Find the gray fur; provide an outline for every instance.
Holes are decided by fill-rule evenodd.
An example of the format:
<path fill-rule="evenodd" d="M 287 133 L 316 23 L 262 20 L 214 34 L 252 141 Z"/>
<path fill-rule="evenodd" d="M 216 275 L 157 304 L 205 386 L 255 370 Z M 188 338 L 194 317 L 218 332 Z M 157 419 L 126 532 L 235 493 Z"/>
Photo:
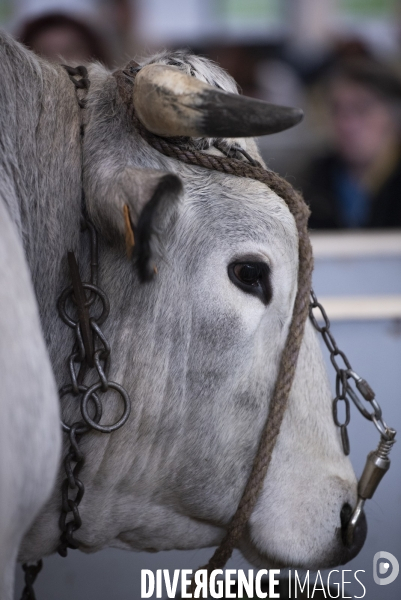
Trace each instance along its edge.
<path fill-rule="evenodd" d="M 200 547 L 218 544 L 234 512 L 252 464 L 265 418 L 291 316 L 297 277 L 297 236 L 294 221 L 283 201 L 259 182 L 239 179 L 182 164 L 157 153 L 138 135 L 117 92 L 115 78 L 100 65 L 89 66 L 91 85 L 85 117 L 84 182 L 88 211 L 100 233 L 100 284 L 109 296 L 113 311 L 103 330 L 112 347 L 111 379 L 125 385 L 133 401 L 132 415 L 125 427 L 109 436 L 95 433 L 83 438 L 83 449 L 87 458 L 82 474 L 87 489 L 80 510 L 84 523 L 76 536 L 87 553 L 109 546 L 139 550 Z M 2 184 L 0 194 L 8 216 L 3 227 L 17 231 L 26 255 L 21 268 L 30 270 L 44 339 L 58 387 L 67 381 L 66 360 L 73 342 L 71 333 L 56 315 L 56 298 L 68 281 L 66 253 L 70 248 L 80 255 L 81 265 L 87 265 L 87 244 L 79 235 L 81 180 L 80 118 L 74 88 L 63 69 L 40 60 L 4 34 L 0 43 L 2 78 L 0 119 Z M 330 394 L 318 344 L 308 324 L 288 411 L 263 490 L 253 515 L 243 549 L 252 559 L 311 568 L 338 563 L 342 550 L 338 534 L 342 504 L 356 502 L 356 481 L 349 461 L 343 456 L 339 436 L 332 420 Z M 122 206 L 128 203 L 134 223 L 157 181 L 167 172 L 178 174 L 183 184 L 183 195 L 167 202 L 157 216 L 153 258 L 159 274 L 149 283 L 140 283 L 134 264 L 125 256 Z M 32 507 L 33 523 L 20 548 L 19 560 L 33 560 L 56 550 L 60 501 L 61 470 L 52 494 L 37 518 Z M 273 297 L 269 307 L 235 287 L 227 275 L 227 265 L 234 259 L 253 253 L 271 265 Z M 205 60 L 184 56 L 181 64 L 195 75 L 233 92 L 232 79 Z M 60 410 L 69 423 L 78 417 L 76 403 L 65 397 Z M 114 419 L 119 411 L 115 403 L 105 401 L 104 423 Z M 49 361 L 45 349 L 36 356 L 48 381 Z M 46 397 L 57 415 L 55 387 L 47 382 Z M 28 281 L 24 283 L 27 304 L 35 312 Z M 18 543 L 29 523 L 22 523 L 13 542 Z M 50 439 L 57 427 L 52 416 L 48 423 Z M 241 142 L 256 156 L 254 141 Z M 15 400 L 23 397 L 24 383 L 21 379 Z M 25 349 L 28 361 L 34 343 L 30 338 Z M 13 460 L 13 467 L 26 475 L 26 467 Z M 36 461 L 42 450 L 32 446 L 31 457 Z M 45 383 L 38 378 L 34 384 L 44 391 Z M 43 505 L 48 493 L 37 492 Z M 153 61 L 169 61 L 165 53 Z M 12 495 L 25 494 L 22 487 Z M 18 335 L 18 345 L 27 341 Z M 52 444 L 57 457 L 57 439 Z"/>

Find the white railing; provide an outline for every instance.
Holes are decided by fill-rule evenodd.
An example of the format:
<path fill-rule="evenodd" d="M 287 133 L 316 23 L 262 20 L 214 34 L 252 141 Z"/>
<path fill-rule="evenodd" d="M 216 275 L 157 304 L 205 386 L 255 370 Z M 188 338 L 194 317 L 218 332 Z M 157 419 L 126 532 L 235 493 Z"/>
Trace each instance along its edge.
<path fill-rule="evenodd" d="M 316 261 L 339 260 L 381 259 L 385 262 L 387 258 L 400 258 L 400 278 L 401 276 L 401 230 L 392 230 L 371 232 L 366 230 L 355 232 L 344 231 L 327 233 L 321 232 L 315 232 L 311 234 L 313 248 Z M 385 295 L 324 296 L 319 297 L 331 320 L 364 320 L 401 319 L 401 294 Z"/>

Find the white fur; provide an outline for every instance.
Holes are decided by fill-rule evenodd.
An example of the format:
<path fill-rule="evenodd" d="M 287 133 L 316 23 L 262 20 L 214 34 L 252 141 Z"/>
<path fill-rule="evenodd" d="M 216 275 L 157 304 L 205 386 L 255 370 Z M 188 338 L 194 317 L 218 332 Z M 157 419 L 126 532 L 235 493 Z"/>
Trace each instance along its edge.
<path fill-rule="evenodd" d="M 110 379 L 122 383 L 132 396 L 133 412 L 125 427 L 109 436 L 94 432 L 81 440 L 86 459 L 82 475 L 86 490 L 80 511 L 84 523 L 75 535 L 84 551 L 92 552 L 108 546 L 140 550 L 201 547 L 218 544 L 237 506 L 251 468 L 268 407 L 290 321 L 296 288 L 298 241 L 294 221 L 283 201 L 259 182 L 232 177 L 179 163 L 156 152 L 139 136 L 118 94 L 114 77 L 99 65 L 90 66 L 91 88 L 89 92 L 84 147 L 84 183 L 88 210 L 100 233 L 100 284 L 109 296 L 112 310 L 103 330 L 113 349 Z M 20 548 L 19 560 L 35 560 L 56 550 L 59 535 L 60 485 L 64 477 L 61 468 L 51 497 L 45 505 L 58 457 L 57 398 L 47 352 L 59 387 L 68 379 L 66 363 L 74 338 L 56 314 L 56 297 L 69 282 L 65 251 L 74 249 L 82 265 L 88 265 L 88 246 L 79 233 L 81 186 L 80 116 L 73 87 L 62 67 L 48 65 L 3 35 L 0 60 L 6 84 L 1 88 L 2 193 L 5 235 L 10 237 L 15 254 L 0 264 L 1 281 L 11 282 L 8 298 L 11 316 L 2 317 L 1 369 L 11 360 L 9 392 L 4 399 L 6 415 L 15 414 L 18 427 L 9 427 L 6 444 L 14 443 L 8 474 L 0 451 L 1 501 L 13 533 L 1 532 L 3 548 L 10 548 L 8 564 L 0 563 L 1 575 L 10 589 L 15 550 L 31 521 L 35 519 Z M 314 567 L 335 564 L 345 557 L 340 535 L 340 512 L 344 503 L 355 504 L 356 481 L 349 461 L 343 454 L 339 435 L 332 418 L 330 393 L 317 341 L 308 323 L 285 419 L 263 490 L 249 524 L 242 551 L 256 562 Z M 168 172 L 178 174 L 185 190 L 180 198 L 166 196 L 155 218 L 154 261 L 159 272 L 151 283 L 140 283 L 134 264 L 125 257 L 122 206 L 128 204 L 134 222 L 155 183 Z M 233 285 L 227 274 L 228 263 L 252 253 L 271 267 L 273 296 L 268 306 Z M 232 92 L 233 81 L 207 61 L 180 54 L 183 68 Z M 61 405 L 64 420 L 73 422 L 80 418 L 76 401 L 65 396 Z M 104 422 L 114 421 L 120 410 L 117 402 L 104 398 Z M 152 185 L 142 187 L 143 168 L 152 169 Z M 20 483 L 3 493 L 11 473 Z M 9 346 L 24 360 L 18 369 Z M 241 142 L 255 155 L 254 141 Z M 176 54 L 153 60 L 177 60 Z M 27 275 L 30 270 L 36 301 Z M 28 419 L 27 406 L 36 407 Z M 39 308 L 42 332 L 36 317 Z"/>

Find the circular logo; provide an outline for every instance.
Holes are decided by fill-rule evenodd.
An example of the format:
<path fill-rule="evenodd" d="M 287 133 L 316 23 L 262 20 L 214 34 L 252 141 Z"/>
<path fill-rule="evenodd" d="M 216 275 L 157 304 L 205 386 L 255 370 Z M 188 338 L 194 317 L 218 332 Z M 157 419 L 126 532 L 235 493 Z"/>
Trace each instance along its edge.
<path fill-rule="evenodd" d="M 376 584 L 381 585 L 387 585 L 393 582 L 397 577 L 399 573 L 399 562 L 393 554 L 385 551 L 380 551 L 375 554 L 373 560 L 373 577 Z"/>

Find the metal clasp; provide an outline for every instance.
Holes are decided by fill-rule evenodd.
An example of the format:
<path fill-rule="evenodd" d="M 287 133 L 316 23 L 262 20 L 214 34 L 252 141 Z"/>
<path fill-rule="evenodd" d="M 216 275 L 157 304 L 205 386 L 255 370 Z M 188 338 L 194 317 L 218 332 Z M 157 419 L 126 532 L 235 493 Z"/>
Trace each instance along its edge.
<path fill-rule="evenodd" d="M 364 505 L 366 500 L 372 498 L 380 482 L 390 466 L 390 460 L 388 457 L 395 440 L 396 430 L 387 427 L 386 432 L 386 436 L 382 436 L 376 450 L 369 453 L 366 462 L 365 467 L 358 483 L 358 500 L 347 527 L 346 536 L 347 545 L 351 546 L 353 541 L 355 529 L 363 510 Z"/>
<path fill-rule="evenodd" d="M 335 424 L 340 428 L 344 454 L 349 455 L 349 445 L 347 429 L 350 419 L 349 403 L 348 397 L 352 400 L 359 411 L 365 418 L 373 423 L 380 434 L 380 442 L 377 449 L 368 455 L 364 470 L 358 484 L 358 500 L 346 530 L 346 543 L 350 546 L 353 540 L 355 528 L 362 513 L 365 501 L 372 497 L 382 478 L 389 468 L 390 462 L 388 456 L 395 441 L 396 431 L 388 427 L 382 417 L 382 411 L 374 392 L 366 380 L 359 376 L 352 368 L 347 356 L 339 349 L 335 339 L 330 330 L 331 324 L 324 307 L 320 304 L 313 290 L 311 290 L 310 317 L 313 326 L 321 335 L 330 355 L 330 359 L 336 372 L 336 396 L 333 402 L 333 416 Z M 337 406 L 340 400 L 345 402 L 346 413 L 344 422 L 338 421 Z M 313 312 L 315 308 L 319 310 L 324 325 L 320 326 L 318 320 L 320 316 L 315 316 Z M 359 396 L 358 391 L 364 400 L 370 404 L 372 411 L 368 410 Z M 341 368 L 337 361 L 337 357 L 341 357 L 344 364 Z M 356 389 L 352 388 L 348 380 L 354 379 Z"/>
<path fill-rule="evenodd" d="M 380 435 L 387 440 L 390 440 L 388 433 L 389 429 L 383 420 L 382 415 L 382 410 L 379 404 L 375 398 L 375 394 L 368 382 L 351 369 L 348 369 L 346 373 L 348 377 L 353 379 L 358 390 L 362 396 L 372 407 L 373 411 L 369 412 L 362 403 L 358 396 L 349 384 L 347 387 L 347 393 L 358 409 L 365 418 L 373 422 Z"/>

